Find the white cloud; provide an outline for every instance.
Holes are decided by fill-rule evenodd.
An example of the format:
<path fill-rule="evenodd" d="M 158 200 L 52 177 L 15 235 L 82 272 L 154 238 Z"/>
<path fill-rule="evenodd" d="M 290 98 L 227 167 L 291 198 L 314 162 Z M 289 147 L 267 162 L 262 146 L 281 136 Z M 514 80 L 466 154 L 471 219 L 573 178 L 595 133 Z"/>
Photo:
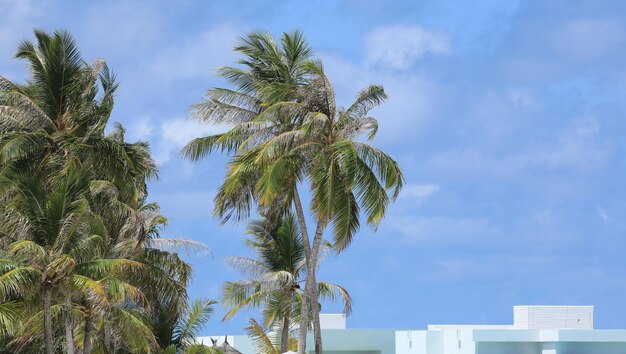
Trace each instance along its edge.
<path fill-rule="evenodd" d="M 599 122 L 594 118 L 580 118 L 574 120 L 570 125 L 557 133 L 553 140 L 532 144 L 519 151 L 503 155 L 498 151 L 491 151 L 474 146 L 463 148 L 450 149 L 436 154 L 425 162 L 426 169 L 433 172 L 460 175 L 474 175 L 496 177 L 512 177 L 521 172 L 531 168 L 546 168 L 554 170 L 564 169 L 584 171 L 596 170 L 605 166 L 613 151 L 611 144 L 601 139 Z"/>
<path fill-rule="evenodd" d="M 607 221 L 609 220 L 609 217 L 607 213 L 604 208 L 598 207 L 600 208 L 597 208 L 598 215 L 602 220 Z"/>
<path fill-rule="evenodd" d="M 406 69 L 413 65 L 416 61 L 428 54 L 440 55 L 449 53 L 451 49 L 450 40 L 446 34 L 438 31 L 428 31 L 419 26 L 399 26 L 384 27 L 378 28 L 368 33 L 365 39 L 365 48 L 367 60 L 371 64 L 380 64 L 388 66 L 394 69 Z"/>
<path fill-rule="evenodd" d="M 83 30 L 75 32 L 81 47 L 87 55 L 94 55 L 105 58 L 109 61 L 116 58 L 127 60 L 134 63 L 145 61 L 145 57 L 153 46 L 163 40 L 165 19 L 163 15 L 151 2 L 106 2 L 95 2 L 89 6 L 81 17 Z"/>
<path fill-rule="evenodd" d="M 344 106 L 351 104 L 356 94 L 368 85 L 373 84 L 383 84 L 390 99 L 370 114 L 381 122 L 376 141 L 392 144 L 402 142 L 404 138 L 409 137 L 414 138 L 420 134 L 445 105 L 443 101 L 447 96 L 439 84 L 418 74 L 405 72 L 391 72 L 377 68 L 357 63 L 335 55 L 323 54 L 319 56 L 323 59 L 327 75 L 332 80 L 337 97 L 337 105 Z"/>
<path fill-rule="evenodd" d="M 553 43 L 556 48 L 561 50 L 565 54 L 583 60 L 593 59 L 607 54 L 612 50 L 624 44 L 626 38 L 626 34 L 623 27 L 619 22 L 598 20 L 589 20 L 586 19 L 567 22 L 556 32 L 553 38 Z"/>
<path fill-rule="evenodd" d="M 222 24 L 213 27 L 187 39 L 181 43 L 174 43 L 167 48 L 153 63 L 151 69 L 152 73 L 158 78 L 169 81 L 208 77 L 214 74 L 215 68 L 227 64 L 232 63 L 236 54 L 231 50 L 244 29 L 233 25 L 226 24 Z"/>
<path fill-rule="evenodd" d="M 182 219 L 204 218 L 208 220 L 212 218 L 212 206 L 211 202 L 215 194 L 214 190 L 193 189 L 195 190 L 175 191 L 162 191 L 158 193 L 151 194 L 151 198 L 159 201 L 159 204 L 163 206 L 163 213 L 169 217 L 167 218 Z"/>
<path fill-rule="evenodd" d="M 536 108 L 538 104 L 532 93 L 528 90 L 522 89 L 509 89 L 507 92 L 507 97 L 511 104 L 512 104 L 516 107 L 529 109 Z"/>
<path fill-rule="evenodd" d="M 46 9 L 48 6 L 47 2 L 41 2 L 35 3 L 30 0 L 0 0 L 0 12 L 1 16 L 0 25 L 0 65 L 1 75 L 13 80 L 18 80 L 19 72 L 23 72 L 23 63 L 13 59 L 14 54 L 20 41 L 32 37 L 32 30 L 36 21 Z"/>
<path fill-rule="evenodd" d="M 453 243 L 457 245 L 475 244 L 483 242 L 488 242 L 498 235 L 498 231 L 488 220 L 483 218 L 463 217 L 441 216 L 419 216 L 406 214 L 404 215 L 390 215 L 384 225 L 393 229 L 408 237 L 411 242 L 417 241 L 424 244 L 431 244 L 435 243 L 440 244 Z"/>
<path fill-rule="evenodd" d="M 572 168 L 584 170 L 588 170 L 598 168 L 605 164 L 611 152 L 611 147 L 599 138 L 600 127 L 596 118 L 581 118 L 575 120 L 571 126 L 566 129 L 559 135 L 558 142 L 552 146 L 545 147 L 536 151 L 536 159 L 547 164 L 547 166 L 553 169 L 566 168 Z"/>
<path fill-rule="evenodd" d="M 408 184 L 403 187 L 401 195 L 403 198 L 422 199 L 427 198 L 436 193 L 441 189 L 441 186 L 437 184 Z"/>
<path fill-rule="evenodd" d="M 153 127 L 153 123 L 150 117 L 145 115 L 133 120 L 129 125 L 127 129 L 127 134 L 131 141 L 138 140 L 145 140 L 152 136 L 154 130 Z"/>
<path fill-rule="evenodd" d="M 222 133 L 228 128 L 223 126 L 212 125 L 191 120 L 181 119 L 160 122 L 160 135 L 158 140 L 155 145 L 154 158 L 159 165 L 166 163 L 171 159 L 172 155 L 176 154 L 189 142 L 195 138 Z"/>

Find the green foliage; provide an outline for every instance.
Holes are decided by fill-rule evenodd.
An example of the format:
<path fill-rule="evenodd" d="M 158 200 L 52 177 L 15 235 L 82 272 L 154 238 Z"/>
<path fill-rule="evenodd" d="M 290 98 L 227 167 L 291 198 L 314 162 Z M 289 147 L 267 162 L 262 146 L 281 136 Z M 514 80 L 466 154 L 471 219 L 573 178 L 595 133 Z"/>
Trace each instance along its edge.
<path fill-rule="evenodd" d="M 253 221 L 249 224 L 248 233 L 251 237 L 245 242 L 257 258 L 233 257 L 228 258 L 228 263 L 249 278 L 224 284 L 223 294 L 224 304 L 230 309 L 223 319 L 230 319 L 243 308 L 261 308 L 263 316 L 263 327 L 251 320 L 251 333 L 256 333 L 261 340 L 266 338 L 259 335 L 264 332 L 264 328 L 281 328 L 285 323 L 296 323 L 300 320 L 301 304 L 303 297 L 302 286 L 306 272 L 305 245 L 296 219 L 290 212 L 283 216 Z M 320 298 L 334 301 L 343 300 L 345 313 L 350 313 L 352 300 L 345 288 L 332 283 L 320 282 Z M 274 346 L 280 347 L 281 338 L 277 337 Z"/>
<path fill-rule="evenodd" d="M 213 306 L 218 302 L 202 298 L 198 298 L 193 301 L 185 310 L 181 315 L 181 317 L 174 330 L 172 343 L 178 348 L 186 348 L 193 347 L 194 340 L 198 333 L 210 318 L 214 310 Z"/>
<path fill-rule="evenodd" d="M 66 32 L 47 33 L 35 30 L 35 42 L 25 41 L 20 44 L 16 57 L 27 62 L 30 76 L 24 85 L 0 77 L 0 347 L 23 353 L 69 351 L 75 349 L 87 354 L 92 350 L 100 352 L 153 352 L 160 351 L 163 333 L 172 341 L 173 329 L 161 331 L 159 318 L 186 318 L 185 327 L 177 340 L 187 344 L 210 314 L 210 302 L 197 302 L 188 312 L 186 289 L 192 269 L 175 253 L 181 246 L 197 248 L 198 244 L 190 241 L 161 239 L 160 232 L 168 220 L 160 214 L 157 204 L 147 202 L 146 181 L 156 176 L 156 167 L 145 142 L 125 142 L 123 126 L 115 124 L 111 133 L 105 134 L 113 106 L 113 97 L 117 87 L 115 76 L 101 59 L 89 65 L 82 58 L 73 38 Z"/>
<path fill-rule="evenodd" d="M 378 129 L 378 122 L 368 114 L 388 98 L 381 85 L 371 85 L 357 94 L 355 101 L 346 108 L 337 106 L 332 84 L 325 74 L 322 63 L 312 57 L 312 52 L 300 32 L 283 34 L 279 45 L 269 34 L 255 33 L 242 38 L 240 45 L 234 49 L 244 56 L 239 62 L 242 68 L 226 67 L 219 70 L 220 75 L 233 85 L 233 89 L 217 88 L 209 90 L 205 101 L 194 107 L 193 118 L 212 124 L 228 124 L 231 128 L 226 132 L 193 140 L 182 150 L 182 155 L 191 160 L 199 160 L 214 152 L 226 152 L 232 156 L 227 165 L 228 171 L 215 197 L 214 214 L 224 222 L 248 218 L 254 207 L 280 216 L 295 206 L 305 242 L 306 260 L 308 266 L 306 296 L 316 315 L 318 294 L 327 294 L 327 288 L 317 286 L 315 281 L 324 231 L 327 226 L 331 226 L 334 249 L 338 252 L 344 251 L 351 243 L 360 226 L 362 216 L 369 226 L 376 229 L 386 213 L 389 204 L 396 199 L 404 181 L 402 171 L 393 157 L 370 144 Z M 298 191 L 303 184 L 311 192 L 310 211 L 316 224 L 314 236 L 309 239 L 305 218 Z M 249 291 L 236 294 L 241 298 L 248 298 L 250 305 L 257 306 L 263 301 L 250 295 L 261 293 Z M 315 321 L 316 347 L 322 347 L 319 335 L 319 321 Z M 263 289 L 259 284 L 250 283 L 249 287 Z M 308 321 L 302 318 L 301 333 Z"/>

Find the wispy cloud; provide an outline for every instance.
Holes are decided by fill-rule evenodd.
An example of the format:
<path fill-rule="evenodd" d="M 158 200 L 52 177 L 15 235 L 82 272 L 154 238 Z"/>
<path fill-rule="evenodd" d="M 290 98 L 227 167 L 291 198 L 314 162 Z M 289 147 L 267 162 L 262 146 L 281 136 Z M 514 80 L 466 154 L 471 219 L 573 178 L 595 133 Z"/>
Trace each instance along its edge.
<path fill-rule="evenodd" d="M 429 124 L 444 106 L 445 95 L 440 84 L 416 73 L 398 72 L 390 72 L 377 67 L 369 66 L 365 63 L 357 62 L 335 55 L 325 53 L 321 55 L 324 62 L 326 72 L 333 82 L 336 91 L 338 104 L 344 106 L 351 104 L 357 92 L 370 84 L 383 84 L 390 100 L 373 111 L 372 115 L 381 122 L 376 141 L 391 144 L 397 143 L 404 138 L 410 137 L 414 138 L 422 133 Z"/>
<path fill-rule="evenodd" d="M 402 198 L 416 198 L 420 199 L 427 198 L 436 193 L 441 189 L 441 186 L 437 184 L 408 184 L 403 187 L 401 195 Z"/>
<path fill-rule="evenodd" d="M 451 50 L 450 38 L 444 33 L 439 31 L 430 31 L 418 26 L 404 26 L 398 25 L 389 27 L 382 27 L 372 30 L 365 38 L 365 52 L 367 60 L 370 64 L 380 64 L 395 69 L 406 69 L 410 67 L 418 60 L 426 55 L 439 55 L 448 54 Z"/>
<path fill-rule="evenodd" d="M 82 22 L 82 30 L 74 34 L 80 39 L 81 48 L 91 55 L 102 56 L 108 61 L 119 60 L 123 58 L 130 58 L 134 64 L 145 62 L 146 58 L 153 48 L 158 48 L 156 44 L 165 38 L 166 24 L 164 13 L 150 3 L 140 2 L 121 2 L 111 1 L 109 2 L 93 2 L 81 15 L 78 20 Z"/>
<path fill-rule="evenodd" d="M 195 138 L 221 133 L 225 131 L 228 127 L 198 123 L 197 121 L 183 119 L 179 119 L 164 121 L 160 124 L 159 136 L 154 139 L 156 141 L 154 151 L 154 157 L 158 164 L 163 164 L 168 162 L 176 154 L 189 142 Z"/>
<path fill-rule="evenodd" d="M 445 247 L 465 247 L 470 244 L 474 245 L 489 242 L 499 235 L 497 228 L 486 218 L 458 216 L 435 216 L 421 215 L 413 209 L 411 213 L 404 213 L 401 215 L 391 215 L 385 222 L 387 226 L 399 232 L 405 236 L 410 243 L 418 243 L 422 245 L 448 245 Z"/>
<path fill-rule="evenodd" d="M 220 24 L 207 29 L 193 36 L 187 38 L 183 41 L 170 44 L 155 60 L 150 69 L 155 78 L 167 81 L 184 80 L 210 77 L 214 75 L 216 67 L 232 63 L 235 57 L 232 48 L 243 30 L 240 26 L 225 24 Z"/>
<path fill-rule="evenodd" d="M 48 6 L 48 2 L 44 1 L 36 3 L 30 0 L 0 0 L 0 12 L 2 18 L 0 22 L 0 75 L 7 77 L 14 80 L 18 78 L 18 74 L 22 70 L 23 65 L 12 58 L 20 41 L 32 36 L 32 30 L 36 22 L 46 10 Z"/>
<path fill-rule="evenodd" d="M 466 176 L 472 175 L 510 178 L 523 171 L 527 172 L 532 169 L 568 170 L 573 171 L 588 171 L 597 170 L 604 167 L 613 152 L 613 148 L 610 143 L 603 140 L 600 134 L 600 126 L 596 118 L 589 117 L 573 120 L 569 125 L 550 138 L 544 141 L 530 143 L 503 155 L 500 151 L 493 151 L 481 145 L 468 146 L 461 148 L 454 148 L 434 154 L 424 164 L 427 170 L 438 173 L 455 174 Z"/>
<path fill-rule="evenodd" d="M 564 23 L 555 33 L 552 39 L 554 46 L 565 54 L 578 59 L 585 60 L 598 58 L 609 53 L 619 46 L 623 46 L 626 40 L 626 34 L 621 23 L 610 20 L 599 20 L 584 19 L 580 20 L 575 20 Z"/>
<path fill-rule="evenodd" d="M 599 207 L 597 208 L 598 216 L 604 221 L 608 221 L 609 219 L 609 217 L 607 213 L 604 208 Z"/>
<path fill-rule="evenodd" d="M 133 119 L 130 123 L 127 128 L 127 134 L 130 141 L 141 140 L 146 140 L 151 137 L 154 131 L 154 123 L 152 118 L 146 115 L 144 115 L 137 118 Z"/>

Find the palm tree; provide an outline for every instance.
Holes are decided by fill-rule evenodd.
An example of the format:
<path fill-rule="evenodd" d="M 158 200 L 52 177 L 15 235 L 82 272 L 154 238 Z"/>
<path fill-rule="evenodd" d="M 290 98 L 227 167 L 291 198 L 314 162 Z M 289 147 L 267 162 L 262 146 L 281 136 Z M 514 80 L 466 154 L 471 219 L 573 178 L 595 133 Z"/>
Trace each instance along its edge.
<path fill-rule="evenodd" d="M 215 199 L 215 213 L 224 220 L 248 217 L 251 206 L 255 204 L 265 208 L 293 203 L 305 243 L 305 253 L 309 269 L 305 291 L 309 304 L 314 304 L 317 298 L 315 275 L 324 231 L 328 225 L 332 225 L 335 249 L 340 252 L 348 246 L 359 227 L 359 215 L 363 212 L 369 225 L 375 228 L 383 218 L 389 203 L 397 197 L 403 183 L 402 173 L 396 161 L 389 155 L 359 138 L 365 133 L 369 141 L 374 138 L 378 127 L 375 119 L 368 116 L 369 111 L 383 102 L 387 98 L 381 86 L 370 86 L 358 94 L 355 102 L 346 109 L 335 106 L 334 92 L 320 62 L 308 61 L 301 65 L 306 78 L 303 85 L 293 88 L 283 101 L 268 102 L 259 114 L 237 124 L 226 133 L 191 142 L 184 151 L 186 156 L 197 159 L 216 149 L 226 150 L 235 154 L 229 163 L 229 171 Z M 298 185 L 300 181 L 306 182 L 312 191 L 311 208 L 316 224 L 313 238 L 309 237 Z M 317 354 L 322 351 L 318 307 L 312 306 L 313 321 Z M 300 330 L 301 341 L 299 351 L 303 353 L 307 319 L 303 315 Z M 209 121 L 218 121 L 217 114 L 207 109 Z"/>
<path fill-rule="evenodd" d="M 206 246 L 195 241 L 160 238 L 160 232 L 167 224 L 167 220 L 161 213 L 157 203 L 147 203 L 142 198 L 134 208 L 131 204 L 133 200 L 124 200 L 114 185 L 105 181 L 95 181 L 92 186 L 91 200 L 93 208 L 105 222 L 104 230 L 110 241 L 106 256 L 111 257 L 123 257 L 132 259 L 141 264 L 141 270 L 137 272 L 130 272 L 121 280 L 134 286 L 140 297 L 134 297 L 122 303 L 123 307 L 114 307 L 114 311 L 104 311 L 102 330 L 105 348 L 115 348 L 131 344 L 131 348 L 155 347 L 164 348 L 171 344 L 184 345 L 193 331 L 178 339 L 174 334 L 185 314 L 194 314 L 194 319 L 189 328 L 194 329 L 193 323 L 197 326 L 210 315 L 212 302 L 203 305 L 194 303 L 191 313 L 187 305 L 187 295 L 186 288 L 191 276 L 191 267 L 179 257 L 177 253 L 168 251 L 182 249 L 207 251 Z M 118 326 L 125 318 L 134 320 L 123 327 Z M 133 323 L 137 325 L 136 330 L 129 330 Z M 115 338 L 122 338 L 121 343 L 116 343 Z M 114 289 L 119 288 L 116 282 Z M 204 316 L 199 310 L 205 311 Z"/>
<path fill-rule="evenodd" d="M 186 145 L 181 154 L 190 160 L 197 161 L 214 152 L 219 151 L 236 154 L 271 138 L 298 128 L 301 122 L 298 116 L 289 115 L 290 105 L 283 103 L 293 99 L 295 92 L 308 84 L 310 76 L 307 68 L 313 53 L 301 32 L 295 31 L 291 33 L 284 33 L 278 44 L 271 35 L 263 33 L 253 33 L 244 37 L 234 49 L 245 57 L 238 62 L 244 69 L 226 66 L 218 69 L 218 74 L 233 85 L 235 89 L 221 88 L 214 88 L 208 91 L 204 101 L 194 106 L 192 117 L 200 121 L 221 125 L 233 125 L 232 129 L 224 133 L 195 139 Z M 254 197 L 251 185 L 240 184 L 231 186 L 232 190 L 240 190 L 237 196 L 215 201 L 215 213 L 225 222 L 233 217 L 237 221 L 250 216 L 249 210 L 254 202 Z M 291 208 L 291 195 L 287 189 L 282 200 L 276 199 L 273 208 L 286 210 Z M 307 243 L 305 251 L 309 260 L 308 233 L 304 227 L 303 233 Z M 254 180 L 260 172 L 248 171 L 249 180 Z M 302 304 L 303 315 L 308 313 L 308 305 L 305 300 Z M 302 333 L 300 343 L 306 342 L 306 333 Z"/>
<path fill-rule="evenodd" d="M 256 259 L 241 257 L 229 257 L 229 264 L 251 278 L 233 282 L 226 282 L 224 286 L 224 302 L 230 309 L 223 319 L 229 319 L 244 307 L 263 308 L 263 324 L 267 329 L 276 325 L 280 327 L 281 338 L 280 345 L 281 353 L 288 350 L 291 322 L 300 318 L 303 296 L 301 284 L 307 271 L 304 249 L 305 247 L 297 221 L 291 212 L 277 219 L 269 218 L 251 222 L 248 229 L 248 234 L 253 237 L 247 240 L 247 244 L 256 255 Z M 319 297 L 333 301 L 340 297 L 344 303 L 344 313 L 349 314 L 351 310 L 351 299 L 346 289 L 336 284 L 325 282 L 318 282 Z"/>
<path fill-rule="evenodd" d="M 19 47 L 15 58 L 27 60 L 30 76 L 26 84 L 14 83 L 0 76 L 0 170 L 7 166 L 34 174 L 43 178 L 67 167 L 75 158 L 91 168 L 95 178 L 111 181 L 116 184 L 122 193 L 130 194 L 145 190 L 144 179 L 156 176 L 156 168 L 145 143 L 128 144 L 117 138 L 123 130 L 118 126 L 113 134 L 108 136 L 104 134 L 113 106 L 113 96 L 117 88 L 115 77 L 101 59 L 91 64 L 85 63 L 72 37 L 66 32 L 55 32 L 51 34 L 35 30 L 36 44 L 25 40 Z"/>
<path fill-rule="evenodd" d="M 157 337 L 152 325 L 163 304 L 186 304 L 186 288 L 191 272 L 190 266 L 169 248 L 183 246 L 197 247 L 198 243 L 182 240 L 160 239 L 159 230 L 166 222 L 155 204 L 147 203 L 146 180 L 156 176 L 156 169 L 146 143 L 126 143 L 123 128 L 118 123 L 108 135 L 104 133 L 113 107 L 113 95 L 117 87 L 114 76 L 103 61 L 85 64 L 71 36 L 65 32 L 46 33 L 35 30 L 36 43 L 22 42 L 16 57 L 28 61 L 31 77 L 25 84 L 17 84 L 0 77 L 0 300 L 0 341 L 27 350 L 40 351 L 37 343 L 43 333 L 46 352 L 51 352 L 62 343 L 53 339 L 65 327 L 65 349 L 72 354 L 77 346 L 85 354 L 94 349 L 111 351 L 124 350 L 133 352 L 151 350 L 157 347 Z M 184 307 L 173 306 L 175 315 Z M 62 318 L 65 326 L 56 326 Z"/>
<path fill-rule="evenodd" d="M 51 345 L 53 330 L 52 320 L 56 317 L 65 316 L 66 348 L 71 353 L 75 349 L 75 336 L 81 334 L 77 343 L 84 353 L 89 353 L 93 345 L 135 351 L 156 347 L 156 339 L 151 329 L 148 308 L 161 304 L 180 302 L 187 298 L 185 289 L 189 278 L 190 268 L 177 255 L 160 249 L 163 244 L 197 246 L 193 241 L 158 239 L 158 226 L 165 221 L 154 204 L 142 205 L 137 212 L 121 202 L 113 191 L 106 189 L 107 183 L 103 181 L 90 181 L 86 172 L 78 169 L 69 169 L 70 174 L 57 181 L 51 181 L 56 188 L 49 188 L 40 180 L 14 173 L 5 172 L 0 180 L 0 195 L 2 199 L 3 241 L 10 242 L 5 253 L 0 254 L 0 298 L 4 301 L 35 301 L 41 291 L 44 295 L 43 325 L 39 322 L 40 314 L 36 313 L 29 317 L 14 342 L 22 347 L 30 343 L 43 328 L 47 345 Z M 108 205 L 108 213 L 94 214 L 105 205 Z M 97 328 L 104 334 L 97 341 L 94 337 Z M 63 305 L 53 304 L 54 298 L 63 298 Z M 14 319 L 10 312 L 6 312 L 7 319 Z"/>
<path fill-rule="evenodd" d="M 193 349 L 195 338 L 198 333 L 210 318 L 213 312 L 213 306 L 218 302 L 203 298 L 198 298 L 188 305 L 183 312 L 174 314 L 175 318 L 175 325 L 171 334 L 171 344 L 166 348 L 166 352 L 176 353 L 177 351 L 186 350 L 196 351 L 200 351 L 200 348 Z"/>
<path fill-rule="evenodd" d="M 257 323 L 254 319 L 249 319 L 250 325 L 246 329 L 247 334 L 255 343 L 257 353 L 264 354 L 281 354 L 286 352 L 289 350 L 295 350 L 297 347 L 297 339 L 293 337 L 288 337 L 288 341 L 287 345 L 277 344 L 277 337 L 266 333 L 261 325 Z M 284 343 L 284 338 L 282 338 L 280 343 Z"/>
<path fill-rule="evenodd" d="M 18 220 L 21 224 L 14 234 L 20 237 L 8 245 L 8 252 L 0 262 L 3 266 L 0 282 L 0 298 L 4 300 L 12 298 L 28 299 L 39 294 L 43 296 L 43 328 L 44 340 L 47 354 L 53 352 L 52 303 L 54 292 L 65 281 L 82 290 L 97 293 L 95 282 L 91 279 L 75 274 L 75 269 L 91 258 L 98 248 L 96 243 L 99 235 L 89 235 L 89 209 L 85 195 L 89 187 L 89 181 L 85 172 L 77 169 L 70 169 L 67 175 L 54 182 L 53 186 L 48 191 L 43 182 L 18 172 L 6 172 L 0 179 L 0 192 L 6 204 L 5 215 Z M 119 264 L 108 263 L 106 270 L 113 266 L 122 266 Z"/>

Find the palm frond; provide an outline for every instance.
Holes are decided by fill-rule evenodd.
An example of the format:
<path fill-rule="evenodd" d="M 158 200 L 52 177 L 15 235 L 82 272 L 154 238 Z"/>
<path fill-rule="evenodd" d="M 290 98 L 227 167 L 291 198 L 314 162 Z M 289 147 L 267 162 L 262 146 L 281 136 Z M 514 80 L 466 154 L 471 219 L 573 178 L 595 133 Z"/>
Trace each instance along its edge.
<path fill-rule="evenodd" d="M 183 319 L 175 329 L 174 334 L 174 342 L 183 347 L 193 343 L 194 339 L 210 318 L 214 310 L 213 305 L 217 304 L 217 301 L 202 298 L 198 298 L 191 303 Z"/>

